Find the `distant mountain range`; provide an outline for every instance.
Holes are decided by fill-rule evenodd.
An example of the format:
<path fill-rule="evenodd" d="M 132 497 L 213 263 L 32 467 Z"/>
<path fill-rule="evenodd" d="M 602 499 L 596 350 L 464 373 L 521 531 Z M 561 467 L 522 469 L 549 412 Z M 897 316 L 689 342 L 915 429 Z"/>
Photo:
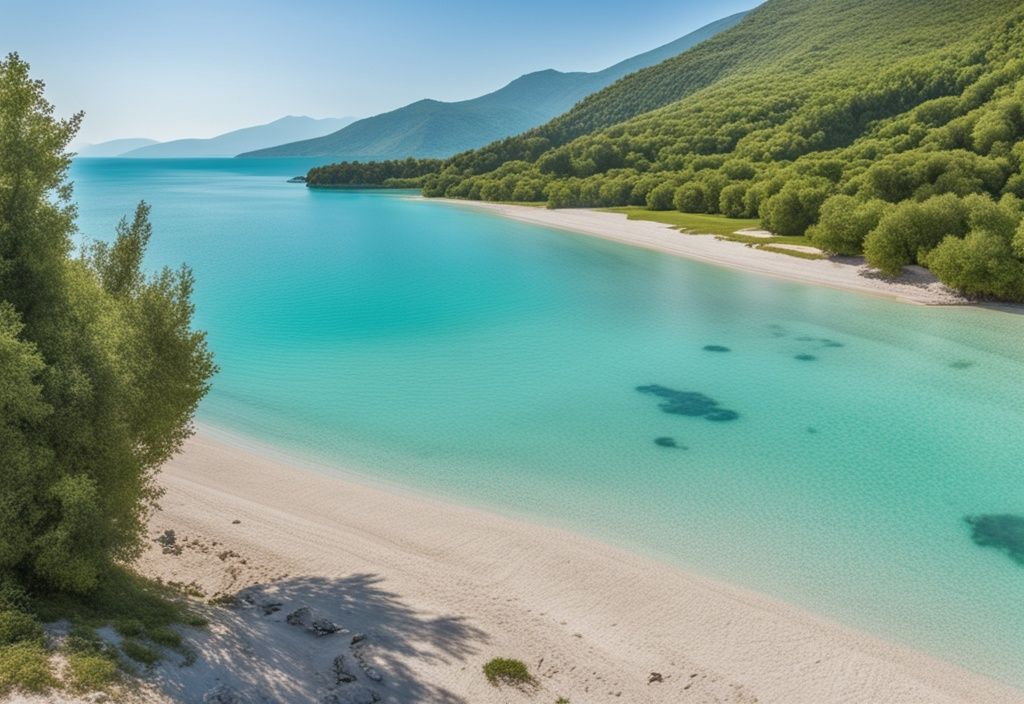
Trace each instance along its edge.
<path fill-rule="evenodd" d="M 166 158 L 213 157 L 232 157 L 242 152 L 292 141 L 318 137 L 338 130 L 352 123 L 356 119 L 351 117 L 316 119 L 304 116 L 287 116 L 270 123 L 236 130 L 206 139 L 182 139 L 164 142 L 146 139 L 121 139 L 83 147 L 78 156 L 89 157 Z"/>
<path fill-rule="evenodd" d="M 293 156 L 326 157 L 353 160 L 374 160 L 413 157 L 445 157 L 523 132 L 567 111 L 583 98 L 614 83 L 622 77 L 675 56 L 740 22 L 746 13 L 738 13 L 707 25 L 677 40 L 594 73 L 580 72 L 565 73 L 550 69 L 524 75 L 498 90 L 478 98 L 450 103 L 424 99 L 393 111 L 360 120 L 330 134 L 239 154 L 243 157 L 278 157 Z"/>
<path fill-rule="evenodd" d="M 133 150 L 152 145 L 159 144 L 157 140 L 142 138 L 125 138 L 123 139 L 117 139 L 96 144 L 87 144 L 77 149 L 77 155 L 81 157 L 116 157 Z"/>

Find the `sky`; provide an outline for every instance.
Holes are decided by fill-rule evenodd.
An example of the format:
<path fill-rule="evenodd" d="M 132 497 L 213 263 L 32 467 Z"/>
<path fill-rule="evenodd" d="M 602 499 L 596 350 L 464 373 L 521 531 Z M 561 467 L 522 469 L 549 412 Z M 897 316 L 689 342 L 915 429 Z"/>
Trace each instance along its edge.
<path fill-rule="evenodd" d="M 77 144 L 95 143 L 115 138 L 144 137 L 161 140 L 189 137 L 206 137 L 290 115 L 367 117 L 426 97 L 447 101 L 471 98 L 494 90 L 525 73 L 548 68 L 566 71 L 594 71 L 666 43 L 719 18 L 756 6 L 760 0 L 647 0 L 641 3 L 599 0 L 517 0 L 511 3 L 482 0 L 286 0 L 168 0 L 0 0 L 0 53 L 17 52 L 31 64 L 33 76 L 46 81 L 48 97 L 62 116 L 82 109 L 87 114 Z"/>

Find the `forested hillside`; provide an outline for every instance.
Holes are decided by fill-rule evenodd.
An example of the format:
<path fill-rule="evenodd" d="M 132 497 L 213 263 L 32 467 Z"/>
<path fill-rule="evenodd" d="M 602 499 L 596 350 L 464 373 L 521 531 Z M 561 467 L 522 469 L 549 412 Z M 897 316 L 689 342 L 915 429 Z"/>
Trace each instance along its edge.
<path fill-rule="evenodd" d="M 1014 0 L 965 3 L 958 0 L 770 0 L 735 27 L 676 58 L 622 80 L 547 125 L 514 138 L 456 156 L 424 181 L 424 194 L 490 200 L 546 201 L 550 207 L 632 205 L 760 219 L 777 234 L 809 234 L 814 242 L 832 253 L 865 253 L 871 265 L 894 274 L 905 264 L 924 263 L 948 284 L 969 293 L 1024 300 L 1024 230 L 1020 230 L 1024 149 L 1024 7 Z"/>
<path fill-rule="evenodd" d="M 427 99 L 378 115 L 358 121 L 334 133 L 239 155 L 245 157 L 295 156 L 325 156 L 348 159 L 399 159 L 409 157 L 447 157 L 535 127 L 568 110 L 580 100 L 631 73 L 677 55 L 738 23 L 745 13 L 740 13 L 716 21 L 667 44 L 630 58 L 597 72 L 563 72 L 552 70 L 537 71 L 520 77 L 494 92 L 470 100 L 447 102 Z"/>

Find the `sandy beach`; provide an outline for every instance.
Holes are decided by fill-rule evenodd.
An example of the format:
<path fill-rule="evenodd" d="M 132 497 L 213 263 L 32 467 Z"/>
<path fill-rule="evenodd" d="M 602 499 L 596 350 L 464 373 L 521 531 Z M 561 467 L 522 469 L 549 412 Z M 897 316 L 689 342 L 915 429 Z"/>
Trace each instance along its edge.
<path fill-rule="evenodd" d="M 150 524 L 153 538 L 173 529 L 180 550 L 169 551 L 154 542 L 139 566 L 146 575 L 192 584 L 208 595 L 242 592 L 237 607 L 210 608 L 211 628 L 188 635 L 200 658 L 190 668 L 167 662 L 153 674 L 157 687 L 176 701 L 200 701 L 211 692 L 228 691 L 240 701 L 406 702 L 554 702 L 561 696 L 576 704 L 599 702 L 684 702 L 887 703 L 1020 702 L 1023 693 L 958 667 L 885 642 L 749 591 L 702 578 L 572 533 L 369 483 L 355 475 L 307 464 L 204 430 L 164 469 L 160 479 L 167 492 Z M 521 658 L 537 678 L 537 687 L 524 691 L 490 686 L 481 673 L 482 664 L 496 656 Z M 341 631 L 320 637 L 310 633 L 309 618 L 334 623 Z M 351 683 L 337 682 L 337 662 L 355 677 Z M 303 606 L 311 610 L 289 620 Z"/>
<path fill-rule="evenodd" d="M 954 305 L 970 303 L 967 299 L 941 284 L 930 272 L 919 266 L 905 267 L 903 275 L 896 279 L 883 278 L 864 265 L 863 257 L 834 257 L 827 259 L 809 260 L 749 247 L 742 243 L 724 240 L 713 236 L 684 234 L 668 225 L 649 221 L 629 220 L 624 214 L 588 209 L 558 209 L 462 200 L 444 199 L 450 204 L 483 210 L 524 222 L 593 236 L 747 272 L 885 297 L 913 304 L 928 305 Z"/>

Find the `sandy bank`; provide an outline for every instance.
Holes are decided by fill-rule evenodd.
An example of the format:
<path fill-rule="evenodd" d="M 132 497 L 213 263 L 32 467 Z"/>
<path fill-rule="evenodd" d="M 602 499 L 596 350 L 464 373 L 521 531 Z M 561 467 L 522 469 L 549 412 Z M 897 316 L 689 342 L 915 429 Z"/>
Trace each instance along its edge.
<path fill-rule="evenodd" d="M 478 209 L 525 222 L 585 234 L 744 271 L 805 283 L 883 296 L 914 304 L 933 305 L 965 304 L 969 301 L 943 285 L 926 270 L 920 267 L 906 267 L 902 276 L 896 280 L 882 278 L 865 266 L 862 257 L 834 257 L 829 259 L 809 260 L 749 247 L 741 243 L 721 240 L 712 236 L 683 234 L 667 225 L 648 221 L 629 220 L 622 214 L 586 209 L 557 209 L 445 199 L 445 203 Z"/>
<path fill-rule="evenodd" d="M 188 442 L 185 452 L 166 466 L 160 479 L 167 492 L 150 526 L 153 535 L 172 528 L 186 549 L 176 556 L 153 547 L 141 561 L 144 573 L 197 584 L 209 594 L 252 586 L 249 606 L 215 611 L 210 633 L 190 636 L 201 658 L 193 667 L 162 666 L 155 675 L 174 700 L 199 701 L 212 688 L 225 684 L 257 701 L 528 702 L 551 704 L 562 695 L 575 704 L 663 702 L 912 703 L 1020 702 L 1023 694 L 956 666 L 886 643 L 745 590 L 693 576 L 682 571 L 567 532 L 410 494 L 390 491 L 236 445 L 205 433 Z M 532 693 L 493 688 L 481 675 L 481 665 L 494 656 L 515 657 L 527 662 L 540 683 Z M 284 618 L 303 605 L 347 630 L 319 638 Z M 337 685 L 332 663 L 339 654 L 356 681 Z M 367 636 L 359 645 L 349 644 L 356 632 Z M 381 681 L 367 676 L 371 666 Z"/>

